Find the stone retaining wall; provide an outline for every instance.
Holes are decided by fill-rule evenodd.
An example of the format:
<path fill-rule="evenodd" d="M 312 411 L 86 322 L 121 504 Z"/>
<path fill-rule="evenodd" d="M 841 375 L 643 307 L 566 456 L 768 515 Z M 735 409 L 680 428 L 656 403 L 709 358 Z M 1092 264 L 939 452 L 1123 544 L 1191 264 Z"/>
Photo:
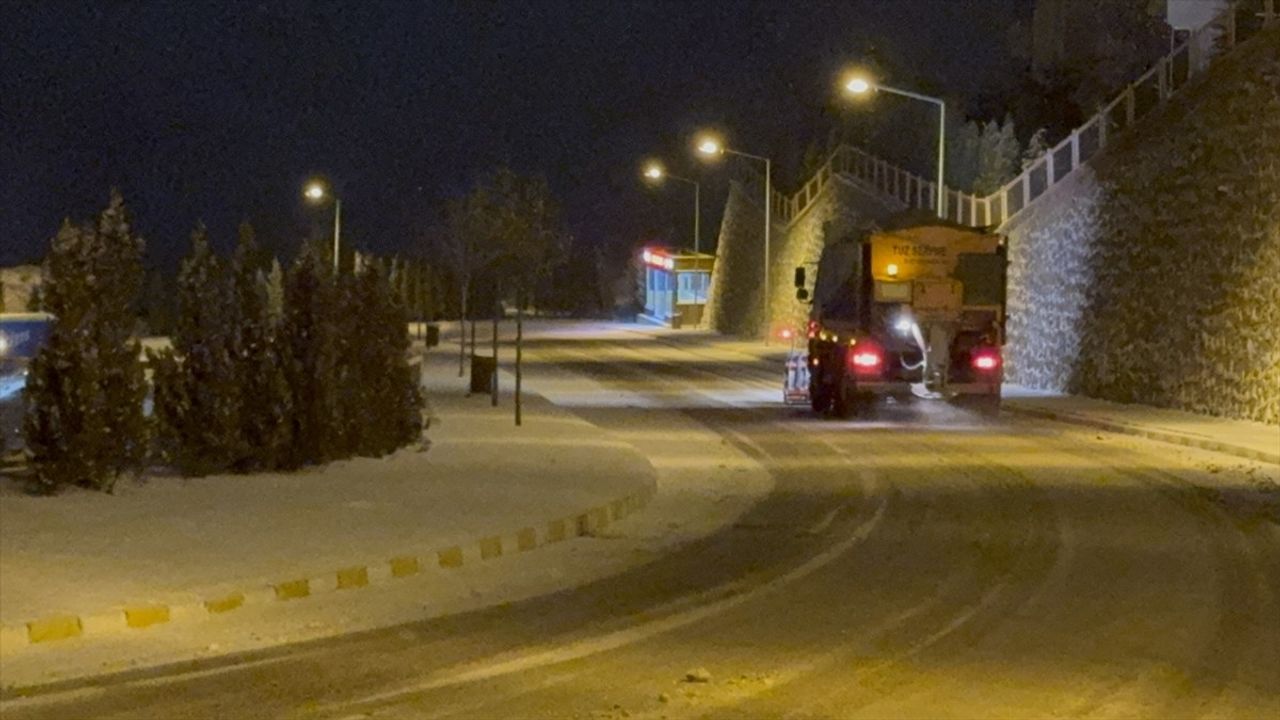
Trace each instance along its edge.
<path fill-rule="evenodd" d="M 1280 424 L 1280 32 L 1272 30 L 1204 76 L 1162 112 L 1146 119 L 1117 145 L 1044 196 L 1005 228 L 1010 240 L 1010 273 L 1008 369 L 1010 380 L 1034 387 Z"/>

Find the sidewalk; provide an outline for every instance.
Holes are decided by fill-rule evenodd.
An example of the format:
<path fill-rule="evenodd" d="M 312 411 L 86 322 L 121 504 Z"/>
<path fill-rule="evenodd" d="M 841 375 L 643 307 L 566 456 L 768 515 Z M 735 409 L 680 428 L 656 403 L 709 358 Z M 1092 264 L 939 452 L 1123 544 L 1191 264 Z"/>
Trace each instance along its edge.
<path fill-rule="evenodd" d="M 1007 383 L 1003 390 L 1003 408 L 1010 412 L 1054 420 L 1086 425 L 1114 432 L 1136 435 L 1150 439 L 1219 452 L 1258 461 L 1280 464 L 1280 427 L 1261 423 L 1212 417 L 1180 411 L 1133 404 L 1124 404 L 1035 390 Z"/>
<path fill-rule="evenodd" d="M 409 577 L 451 572 L 598 530 L 639 508 L 653 496 L 655 470 L 634 447 L 536 396 L 525 397 L 525 427 L 513 428 L 510 405 L 491 409 L 487 397 L 466 397 L 456 371 L 456 356 L 437 350 L 430 353 L 423 377 L 433 419 L 427 434 L 429 449 L 406 448 L 387 458 L 347 460 L 301 473 L 198 478 L 150 477 L 140 483 L 122 482 L 114 496 L 75 490 L 53 498 L 23 495 L 11 479 L 0 479 L 0 656 L 11 659 L 29 649 L 80 643 L 96 635 L 131 634 L 152 625 L 196 624 L 257 605 L 277 614 L 290 601 L 327 593 L 356 590 Z"/>

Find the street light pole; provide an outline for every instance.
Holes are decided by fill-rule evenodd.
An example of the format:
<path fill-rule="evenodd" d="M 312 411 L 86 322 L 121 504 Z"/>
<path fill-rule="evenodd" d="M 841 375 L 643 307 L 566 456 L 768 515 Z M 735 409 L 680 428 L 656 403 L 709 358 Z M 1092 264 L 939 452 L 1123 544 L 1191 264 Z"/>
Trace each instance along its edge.
<path fill-rule="evenodd" d="M 939 125 L 937 159 L 936 197 L 937 213 L 940 218 L 946 219 L 944 176 L 946 105 L 943 99 L 873 82 L 861 77 L 854 77 L 845 84 L 845 89 L 854 94 L 862 94 L 874 89 L 934 104 L 939 107 Z"/>
<path fill-rule="evenodd" d="M 334 229 L 333 230 L 333 248 L 334 264 L 333 269 L 335 277 L 338 275 L 339 269 L 340 234 L 341 224 L 341 200 L 335 197 Z"/>
<path fill-rule="evenodd" d="M 694 189 L 695 201 L 693 241 L 693 248 L 695 253 L 700 252 L 700 184 L 696 181 L 672 174 L 667 173 L 665 177 L 692 185 Z"/>
<path fill-rule="evenodd" d="M 643 173 L 644 177 L 656 184 L 667 178 L 679 181 L 693 186 L 695 198 L 693 244 L 694 253 L 700 252 L 700 183 L 691 179 L 668 173 L 660 162 L 653 161 L 648 164 Z"/>
<path fill-rule="evenodd" d="M 694 181 L 695 199 L 694 228 L 694 249 L 695 253 L 700 253 L 700 184 Z"/>
<path fill-rule="evenodd" d="M 317 180 L 309 183 L 304 190 L 304 196 L 314 203 L 319 203 L 327 196 L 332 196 L 334 200 L 333 254 L 333 269 L 335 278 L 339 271 L 341 216 L 341 200 L 327 188 L 325 183 Z"/>

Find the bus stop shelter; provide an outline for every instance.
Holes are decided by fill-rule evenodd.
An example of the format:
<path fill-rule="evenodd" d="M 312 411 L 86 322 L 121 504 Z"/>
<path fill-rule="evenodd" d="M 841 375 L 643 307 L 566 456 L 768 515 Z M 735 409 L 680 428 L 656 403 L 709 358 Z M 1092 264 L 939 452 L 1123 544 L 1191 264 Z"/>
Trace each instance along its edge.
<path fill-rule="evenodd" d="M 709 292 L 711 273 L 716 259 L 713 255 L 653 246 L 643 249 L 641 258 L 645 276 L 645 308 L 640 320 L 672 328 L 698 327 L 704 323 L 704 312 Z"/>

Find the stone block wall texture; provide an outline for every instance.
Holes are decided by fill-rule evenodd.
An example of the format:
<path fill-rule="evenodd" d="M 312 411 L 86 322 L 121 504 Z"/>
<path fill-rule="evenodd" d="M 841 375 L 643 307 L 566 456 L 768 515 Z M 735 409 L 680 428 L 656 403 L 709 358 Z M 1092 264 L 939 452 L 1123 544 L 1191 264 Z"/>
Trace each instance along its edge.
<path fill-rule="evenodd" d="M 795 300 L 794 269 L 804 265 L 808 274 L 808 286 L 812 289 L 814 275 L 823 250 L 828 244 L 864 234 L 882 220 L 905 208 L 898 202 L 867 189 L 858 181 L 836 176 L 828 187 L 808 209 L 795 218 L 783 234 L 775 251 L 771 279 L 770 318 L 775 332 L 783 326 L 802 327 L 808 317 L 809 305 Z"/>
<path fill-rule="evenodd" d="M 775 333 L 784 327 L 800 327 L 808 316 L 808 305 L 796 300 L 793 276 L 795 267 L 806 266 L 811 277 L 825 245 L 864 231 L 878 220 L 902 209 L 901 205 L 866 188 L 858 181 L 837 176 L 814 204 L 788 225 L 774 224 L 770 240 L 769 311 L 768 323 L 763 322 L 763 213 L 752 189 L 737 183 L 732 184 L 720 231 L 718 256 L 709 297 L 711 327 L 719 332 L 746 337 L 761 337 L 767 329 Z"/>
<path fill-rule="evenodd" d="M 1002 229 L 1009 236 L 1010 278 L 1007 366 L 1009 380 L 1039 388 L 1280 424 L 1280 31 L 1280 27 L 1258 36 L 1124 136 L 1095 161 L 1052 190 Z"/>
<path fill-rule="evenodd" d="M 761 312 L 763 236 L 763 210 L 759 205 L 750 201 L 742 184 L 732 180 L 723 216 L 717 246 L 717 258 L 713 269 L 707 311 L 711 328 L 725 334 L 744 336 L 752 335 L 761 324 Z"/>

